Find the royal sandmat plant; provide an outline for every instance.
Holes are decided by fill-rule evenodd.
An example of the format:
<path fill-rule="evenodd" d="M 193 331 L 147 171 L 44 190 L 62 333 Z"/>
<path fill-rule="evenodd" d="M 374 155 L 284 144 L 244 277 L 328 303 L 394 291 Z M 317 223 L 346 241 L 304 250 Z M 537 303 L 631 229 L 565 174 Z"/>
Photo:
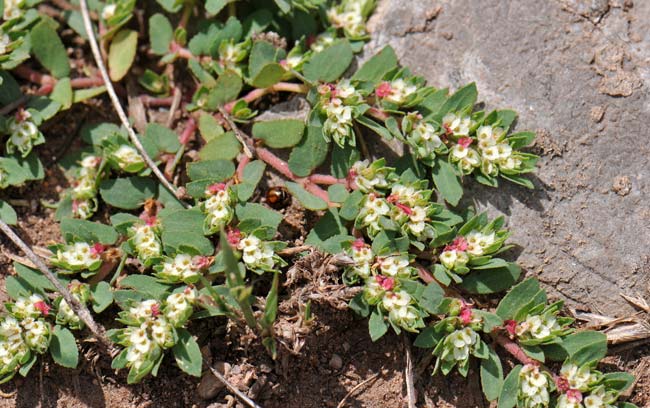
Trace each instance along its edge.
<path fill-rule="evenodd" d="M 127 370 L 129 384 L 157 374 L 165 355 L 172 354 L 179 368 L 196 377 L 204 371 L 200 347 L 192 333 L 194 320 L 225 316 L 258 337 L 273 358 L 283 351 L 274 335 L 282 274 L 305 251 L 295 253 L 278 230 L 284 216 L 259 199 L 259 182 L 271 171 L 282 177 L 286 191 L 305 210 L 321 215 L 303 244 L 344 260 L 340 276 L 346 285 L 361 287 L 349 308 L 368 320 L 370 338 L 377 340 L 390 330 L 415 338 L 414 346 L 431 349 L 434 373 L 468 375 L 472 359 L 477 359 L 485 398 L 498 401 L 499 407 L 632 407 L 618 398 L 634 381 L 628 373 L 600 373 L 596 367 L 606 352 L 606 337 L 602 333 L 578 330 L 562 312 L 562 302 L 548 304 L 546 294 L 535 279 L 520 281 L 521 269 L 508 259 L 509 233 L 503 217 L 494 218 L 459 205 L 465 184 L 477 182 L 496 188 L 502 180 L 533 188 L 525 174 L 534 171 L 537 157 L 523 150 L 536 136 L 531 132 L 513 132 L 516 113 L 510 110 L 477 111 L 477 87 L 472 83 L 453 92 L 435 88 L 400 64 L 388 46 L 353 69 L 349 68 L 370 34 L 365 24 L 375 5 L 374 0 L 159 1 L 146 11 L 148 36 L 139 37 L 133 17 L 136 1 L 122 0 L 93 4 L 98 37 L 106 55 L 111 80 L 120 85 L 128 76 L 139 82 L 139 103 L 150 108 L 181 107 L 176 131 L 155 122 L 138 127 L 144 151 L 184 193 L 181 202 L 154 179 L 144 157 L 132 143 L 125 129 L 111 123 L 86 123 L 78 134 L 83 145 L 59 162 L 70 183 L 56 207 L 63 241 L 51 246 L 49 263 L 70 293 L 110 327 L 109 339 L 120 348 L 112 367 Z M 10 198 L 27 181 L 44 178 L 37 152 L 46 139 L 39 128 L 57 113 L 105 92 L 103 80 L 92 71 L 74 73 L 59 33 L 65 25 L 86 38 L 77 10 L 65 12 L 61 23 L 38 12 L 37 2 L 5 0 L 0 28 L 1 132 L 5 140 L 0 166 L 0 185 Z M 53 286 L 35 270 L 17 263 L 15 276 L 6 278 L 6 291 L 12 299 L 0 324 L 1 381 L 27 374 L 39 356 L 48 352 L 56 363 L 75 368 L 80 358 L 76 341 L 86 334 L 84 324 Z M 302 97 L 311 105 L 307 119 L 260 120 L 257 116 L 273 102 L 272 93 L 283 99 Z M 368 151 L 368 138 L 402 142 L 406 150 L 398 160 L 376 159 L 380 152 Z M 520 363 L 505 374 L 497 348 L 501 347 Z M 503 295 L 496 309 L 480 307 L 476 297 Z M 16 214 L 6 201 L 0 201 L 0 217 L 15 225 Z M 136 60 L 153 60 L 146 70 L 132 69 Z M 193 80 L 183 88 L 179 80 L 189 72 Z M 286 150 L 286 162 L 273 151 Z M 252 287 L 253 278 L 266 284 Z"/>

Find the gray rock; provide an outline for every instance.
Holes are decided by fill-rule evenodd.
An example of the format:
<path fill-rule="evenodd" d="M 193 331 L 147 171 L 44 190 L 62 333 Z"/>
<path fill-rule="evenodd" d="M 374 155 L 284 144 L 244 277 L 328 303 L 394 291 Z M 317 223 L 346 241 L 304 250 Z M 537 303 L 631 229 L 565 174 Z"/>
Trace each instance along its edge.
<path fill-rule="evenodd" d="M 209 369 L 203 375 L 197 389 L 197 393 L 202 400 L 209 400 L 215 397 L 225 388 L 225 384 L 217 379 Z M 231 364 L 224 362 L 217 362 L 214 366 L 217 371 L 226 377 L 231 370 Z"/>
<path fill-rule="evenodd" d="M 371 20 L 372 38 L 362 57 L 367 58 L 388 43 L 394 47 L 402 63 L 429 80 L 433 86 L 456 88 L 473 81 L 477 83 L 480 98 L 488 108 L 512 108 L 520 113 L 517 130 L 538 130 L 538 140 L 533 150 L 542 155 L 535 183 L 537 189 L 531 192 L 503 181 L 501 189 L 492 189 L 469 182 L 465 203 L 488 209 L 492 214 L 505 213 L 514 233 L 511 240 L 524 248 L 518 260 L 528 274 L 538 276 L 552 294 L 567 300 L 569 305 L 620 316 L 633 310 L 618 294 L 648 296 L 647 287 L 650 277 L 650 206 L 648 202 L 650 187 L 650 132 L 647 125 L 650 112 L 648 88 L 650 81 L 650 2 L 573 0 L 539 1 L 464 0 L 426 1 L 382 0 Z M 622 176 L 625 194 L 615 187 Z"/>

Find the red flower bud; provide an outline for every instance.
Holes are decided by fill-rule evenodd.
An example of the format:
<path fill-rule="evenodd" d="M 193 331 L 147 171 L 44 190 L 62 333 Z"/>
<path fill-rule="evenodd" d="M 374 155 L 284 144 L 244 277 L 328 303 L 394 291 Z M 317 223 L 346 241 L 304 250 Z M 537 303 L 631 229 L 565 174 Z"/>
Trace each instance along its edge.
<path fill-rule="evenodd" d="M 364 248 L 366 245 L 364 240 L 360 238 L 359 238 L 352 243 L 352 248 L 356 250 L 360 250 Z"/>
<path fill-rule="evenodd" d="M 514 336 L 516 332 L 516 330 L 517 322 L 514 320 L 507 320 L 504 322 L 504 326 L 508 333 L 512 336 Z"/>
<path fill-rule="evenodd" d="M 225 191 L 227 187 L 225 183 L 216 183 L 207 187 L 207 191 L 208 191 L 210 195 L 214 195 L 221 191 Z"/>
<path fill-rule="evenodd" d="M 91 250 L 91 254 L 97 256 L 101 254 L 106 250 L 106 246 L 105 246 L 100 243 L 96 243 L 92 246 Z"/>
<path fill-rule="evenodd" d="M 472 321 L 472 314 L 471 307 L 464 305 L 461 309 L 459 316 L 464 325 L 469 325 Z"/>
<path fill-rule="evenodd" d="M 583 398 L 582 394 L 579 390 L 575 389 L 569 389 L 566 393 L 568 399 L 572 402 L 577 402 L 577 403 L 581 402 Z"/>
<path fill-rule="evenodd" d="M 390 277 L 386 277 L 382 275 L 378 275 L 374 277 L 376 281 L 384 290 L 389 291 L 393 289 L 395 284 L 395 282 L 394 278 Z"/>
<path fill-rule="evenodd" d="M 50 310 L 50 306 L 48 305 L 43 301 L 38 301 L 34 303 L 34 307 L 41 312 L 44 316 L 48 316 Z"/>
<path fill-rule="evenodd" d="M 454 240 L 452 244 L 456 250 L 462 251 L 466 251 L 468 247 L 468 243 L 466 239 L 462 236 L 457 236 Z"/>
<path fill-rule="evenodd" d="M 383 82 L 376 88 L 375 93 L 379 98 L 384 98 L 391 95 L 392 93 L 392 88 L 390 83 L 388 82 Z"/>
<path fill-rule="evenodd" d="M 151 312 L 153 317 L 156 317 L 160 315 L 161 313 L 159 304 L 156 303 L 151 306 Z"/>
<path fill-rule="evenodd" d="M 458 140 L 458 144 L 463 147 L 466 148 L 470 146 L 472 144 L 473 140 L 469 137 L 463 137 Z"/>
<path fill-rule="evenodd" d="M 400 203 L 396 203 L 395 205 L 406 214 L 410 216 L 413 212 L 411 208 L 405 205 Z"/>
<path fill-rule="evenodd" d="M 242 234 L 241 231 L 235 228 L 232 228 L 227 231 L 227 239 L 230 245 L 234 247 L 236 247 L 239 243 L 242 238 Z"/>
<path fill-rule="evenodd" d="M 569 381 L 564 377 L 556 377 L 555 380 L 556 386 L 559 392 L 564 393 L 568 391 L 569 391 L 570 387 Z"/>

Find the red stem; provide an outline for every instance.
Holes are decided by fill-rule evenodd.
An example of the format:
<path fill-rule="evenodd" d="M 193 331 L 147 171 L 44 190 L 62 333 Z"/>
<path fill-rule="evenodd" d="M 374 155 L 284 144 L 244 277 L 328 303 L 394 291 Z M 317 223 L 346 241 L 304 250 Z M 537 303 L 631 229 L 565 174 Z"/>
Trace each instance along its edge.
<path fill-rule="evenodd" d="M 174 97 L 152 97 L 148 95 L 141 95 L 140 98 L 143 103 L 146 107 L 168 107 L 172 105 Z"/>
<path fill-rule="evenodd" d="M 389 114 L 384 111 L 374 107 L 370 107 L 366 113 L 370 116 L 383 122 L 385 122 L 389 117 L 390 119 L 390 114 Z"/>
<path fill-rule="evenodd" d="M 296 182 L 299 179 L 289 168 L 288 164 L 284 161 L 275 155 L 267 149 L 262 147 L 255 148 L 257 157 L 263 161 L 268 164 L 281 174 L 286 177 Z"/>
<path fill-rule="evenodd" d="M 101 86 L 105 84 L 101 77 L 96 77 L 94 78 L 76 78 L 71 80 L 71 87 L 74 89 L 88 88 Z"/>
<path fill-rule="evenodd" d="M 307 93 L 309 89 L 306 85 L 302 84 L 286 82 L 279 82 L 267 88 L 257 88 L 252 90 L 241 98 L 230 102 L 225 105 L 224 108 L 228 113 L 231 113 L 233 108 L 237 101 L 243 100 L 249 103 L 261 98 L 269 93 L 280 92 Z"/>
<path fill-rule="evenodd" d="M 243 179 L 243 173 L 244 169 L 249 162 L 250 162 L 250 158 L 246 155 L 241 153 L 236 171 L 237 179 L 241 182 Z"/>
<path fill-rule="evenodd" d="M 194 118 L 190 117 L 187 122 L 185 128 L 182 133 L 179 137 L 179 142 L 184 145 L 187 145 L 190 140 L 193 136 L 197 128 L 197 126 L 196 122 Z"/>
<path fill-rule="evenodd" d="M 540 363 L 527 355 L 523 350 L 517 343 L 506 336 L 502 334 L 495 334 L 493 337 L 497 343 L 501 346 L 520 362 L 524 364 L 540 365 Z"/>

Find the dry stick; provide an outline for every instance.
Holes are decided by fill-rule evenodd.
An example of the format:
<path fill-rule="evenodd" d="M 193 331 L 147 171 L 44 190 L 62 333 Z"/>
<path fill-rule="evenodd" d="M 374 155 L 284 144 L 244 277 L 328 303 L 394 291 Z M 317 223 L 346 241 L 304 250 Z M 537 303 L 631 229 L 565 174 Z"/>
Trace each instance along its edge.
<path fill-rule="evenodd" d="M 408 404 L 408 408 L 416 408 L 416 399 L 413 376 L 413 366 L 411 352 L 411 346 L 408 338 L 404 333 L 402 337 L 403 341 L 403 345 L 405 349 L 405 373 L 404 371 L 407 392 Z"/>
<path fill-rule="evenodd" d="M 350 396 L 360 388 L 369 382 L 375 379 L 379 376 L 379 373 L 377 373 L 358 384 L 349 391 L 339 403 L 336 408 L 343 408 L 346 401 Z"/>
<path fill-rule="evenodd" d="M 234 133 L 238 141 L 242 144 L 244 153 L 248 158 L 252 158 L 253 156 L 252 150 L 254 149 L 251 142 L 247 136 L 243 133 L 232 119 L 230 115 L 224 108 L 220 107 L 219 110 L 223 118 Z"/>
<path fill-rule="evenodd" d="M 5 235 L 18 247 L 24 252 L 27 257 L 43 274 L 53 285 L 71 307 L 77 316 L 81 319 L 91 332 L 95 338 L 107 348 L 110 354 L 113 354 L 114 348 L 111 341 L 106 337 L 104 328 L 95 321 L 86 306 L 80 303 L 61 283 L 53 274 L 45 264 L 18 235 L 2 220 L 0 220 L 0 228 Z"/>
<path fill-rule="evenodd" d="M 11 112 L 22 105 L 28 100 L 29 96 L 30 95 L 24 95 L 0 109 L 0 116 L 3 116 Z"/>
<path fill-rule="evenodd" d="M 228 382 L 224 376 L 217 370 L 210 365 L 209 368 L 213 375 L 227 387 L 229 391 L 233 393 L 243 402 L 247 405 L 252 408 L 263 408 L 257 404 L 247 396 L 234 386 Z"/>
<path fill-rule="evenodd" d="M 119 100 L 109 76 L 102 58 L 92 25 L 86 0 L 80 0 L 80 6 L 84 24 L 94 58 L 102 76 L 108 93 L 114 107 L 124 127 L 126 128 L 131 140 L 140 154 L 144 159 L 148 166 L 167 190 L 172 193 L 185 208 L 189 208 L 189 205 L 181 200 L 176 188 L 169 182 L 144 149 L 138 137 L 131 126 L 124 110 Z"/>

